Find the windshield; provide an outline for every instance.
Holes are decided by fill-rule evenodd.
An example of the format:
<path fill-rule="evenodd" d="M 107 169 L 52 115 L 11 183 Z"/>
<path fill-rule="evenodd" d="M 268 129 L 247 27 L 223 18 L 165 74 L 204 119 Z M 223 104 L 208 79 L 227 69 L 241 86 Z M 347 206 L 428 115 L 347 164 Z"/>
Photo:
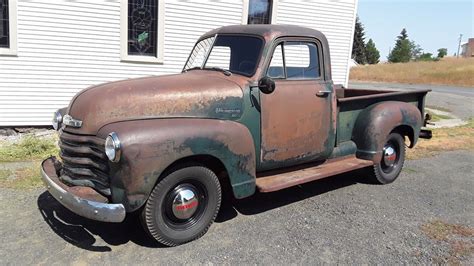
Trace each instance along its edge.
<path fill-rule="evenodd" d="M 184 71 L 195 69 L 206 69 L 223 70 L 247 76 L 251 76 L 255 73 L 263 44 L 263 42 L 260 38 L 247 36 L 216 35 L 202 40 L 196 44 L 184 68 Z"/>

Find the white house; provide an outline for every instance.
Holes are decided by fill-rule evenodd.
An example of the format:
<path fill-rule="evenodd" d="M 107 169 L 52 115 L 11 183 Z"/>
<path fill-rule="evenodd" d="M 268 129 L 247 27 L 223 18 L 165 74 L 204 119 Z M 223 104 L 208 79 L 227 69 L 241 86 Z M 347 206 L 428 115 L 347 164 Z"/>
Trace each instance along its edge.
<path fill-rule="evenodd" d="M 110 81 L 150 75 L 160 75 L 180 72 L 195 42 L 200 35 L 214 28 L 232 24 L 262 23 L 302 25 L 322 31 L 327 37 L 330 44 L 334 82 L 347 85 L 354 24 L 358 0 L 316 0 L 312 1 L 264 0 L 132 0 L 0 0 L 0 126 L 36 126 L 49 125 L 53 111 L 66 105 L 77 92 L 89 86 Z"/>

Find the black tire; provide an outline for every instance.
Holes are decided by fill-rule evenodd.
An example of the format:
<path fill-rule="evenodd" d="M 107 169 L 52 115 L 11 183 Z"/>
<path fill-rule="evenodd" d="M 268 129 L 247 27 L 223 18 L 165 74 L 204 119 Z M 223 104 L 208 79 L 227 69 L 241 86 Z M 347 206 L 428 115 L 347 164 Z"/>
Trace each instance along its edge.
<path fill-rule="evenodd" d="M 387 184 L 391 183 L 395 181 L 399 175 L 403 167 L 405 159 L 405 145 L 403 136 L 393 131 L 387 138 L 382 151 L 383 152 L 381 161 L 373 166 L 371 173 L 371 179 L 375 182 L 381 184 Z M 390 148 L 394 150 L 395 154 L 390 154 Z"/>
<path fill-rule="evenodd" d="M 175 246 L 198 239 L 205 234 L 217 216 L 221 203 L 221 187 L 218 179 L 214 172 L 205 167 L 199 166 L 189 166 L 180 168 L 170 173 L 160 180 L 151 193 L 142 213 L 142 222 L 150 235 L 160 243 L 167 246 Z M 179 202 L 188 194 L 193 194 L 192 199 L 183 203 Z"/>

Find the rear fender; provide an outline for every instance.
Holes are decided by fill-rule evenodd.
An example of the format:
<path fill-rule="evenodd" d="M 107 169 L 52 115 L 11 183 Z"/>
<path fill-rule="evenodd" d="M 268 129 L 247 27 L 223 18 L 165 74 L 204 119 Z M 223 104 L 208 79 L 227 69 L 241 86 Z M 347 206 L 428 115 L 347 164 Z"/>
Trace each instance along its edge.
<path fill-rule="evenodd" d="M 256 166 L 255 146 L 249 131 L 245 126 L 237 122 L 220 120 L 183 118 L 181 119 L 158 119 L 121 122 L 110 124 L 100 129 L 99 136 L 104 138 L 111 132 L 116 132 L 121 142 L 122 149 L 121 160 L 117 163 L 111 163 L 111 179 L 113 201 L 123 203 L 128 212 L 136 210 L 144 204 L 158 180 L 165 170 L 176 161 L 189 157 L 199 155 L 207 155 L 218 159 L 226 168 L 235 198 L 243 198 L 251 195 L 255 192 Z"/>
<path fill-rule="evenodd" d="M 410 147 L 413 147 L 417 142 L 423 121 L 419 109 L 414 105 L 408 103 L 396 101 L 386 101 L 369 106 L 360 113 L 356 121 L 352 134 L 352 140 L 357 144 L 357 157 L 362 159 L 371 160 L 375 163 L 381 162 L 382 154 L 382 150 L 387 137 L 392 131 L 398 127 L 407 127 L 412 128 L 413 136 L 409 136 L 411 142 Z"/>

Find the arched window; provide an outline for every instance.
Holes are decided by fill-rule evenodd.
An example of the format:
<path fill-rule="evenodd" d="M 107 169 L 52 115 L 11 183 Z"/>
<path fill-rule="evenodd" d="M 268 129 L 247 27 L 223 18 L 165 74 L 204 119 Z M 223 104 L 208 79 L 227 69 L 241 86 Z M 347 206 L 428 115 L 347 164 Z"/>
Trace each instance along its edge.
<path fill-rule="evenodd" d="M 248 24 L 271 24 L 271 20 L 272 2 L 274 1 L 268 0 L 249 0 L 248 19 Z"/>

